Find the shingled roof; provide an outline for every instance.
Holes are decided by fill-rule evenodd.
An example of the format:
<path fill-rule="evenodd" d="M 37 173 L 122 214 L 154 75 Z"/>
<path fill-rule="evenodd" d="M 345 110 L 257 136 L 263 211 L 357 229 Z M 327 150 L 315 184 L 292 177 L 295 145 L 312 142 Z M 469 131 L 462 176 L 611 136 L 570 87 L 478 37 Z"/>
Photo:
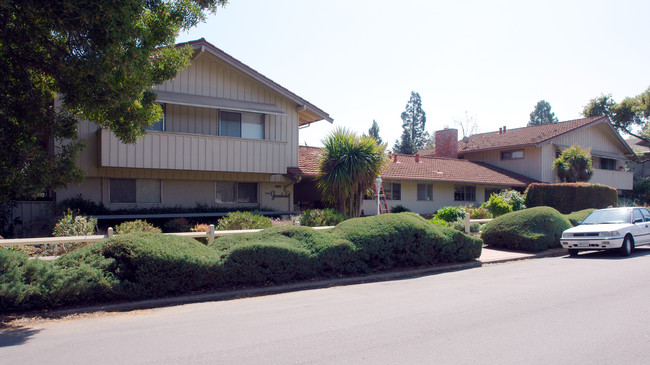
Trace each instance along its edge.
<path fill-rule="evenodd" d="M 481 163 L 458 159 L 440 158 L 420 156 L 417 163 L 415 155 L 393 154 L 390 161 L 382 171 L 381 175 L 384 180 L 444 182 L 481 184 L 503 186 L 512 186 L 523 187 L 536 181 L 527 177 L 485 164 Z M 321 148 L 299 146 L 299 168 L 288 168 L 289 174 L 312 177 L 316 176 L 318 171 L 318 161 L 321 152 Z"/>
<path fill-rule="evenodd" d="M 536 145 L 586 126 L 609 121 L 603 116 L 598 116 L 556 123 L 511 129 L 508 129 L 502 133 L 498 131 L 473 135 L 465 139 L 458 142 L 458 154 L 461 155 L 465 153 L 492 150 L 497 149 L 522 147 Z"/>

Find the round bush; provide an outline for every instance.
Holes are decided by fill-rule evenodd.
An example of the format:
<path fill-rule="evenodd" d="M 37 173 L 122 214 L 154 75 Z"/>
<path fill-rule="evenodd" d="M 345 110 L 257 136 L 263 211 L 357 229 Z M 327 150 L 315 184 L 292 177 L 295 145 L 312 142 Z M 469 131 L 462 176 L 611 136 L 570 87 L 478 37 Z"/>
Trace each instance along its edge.
<path fill-rule="evenodd" d="M 498 217 L 485 225 L 481 236 L 486 245 L 490 246 L 530 252 L 534 252 L 541 251 L 552 248 L 559 248 L 561 235 L 564 230 L 572 227 L 570 221 L 563 215 L 556 210 L 550 207 L 535 207 L 506 214 Z"/>
<path fill-rule="evenodd" d="M 439 209 L 436 213 L 435 217 L 445 220 L 447 222 L 451 223 L 459 219 L 464 219 L 465 211 L 463 207 L 457 206 L 446 206 Z"/>
<path fill-rule="evenodd" d="M 564 215 L 569 219 L 573 226 L 576 226 L 581 222 L 590 214 L 597 209 L 593 208 L 588 208 L 590 209 L 585 209 L 568 214 Z"/>
<path fill-rule="evenodd" d="M 249 212 L 232 212 L 227 214 L 227 216 L 219 220 L 216 230 L 238 230 L 259 229 L 263 229 L 271 227 L 272 223 L 270 218 Z"/>
<path fill-rule="evenodd" d="M 440 262 L 466 261 L 479 257 L 482 246 L 481 240 L 469 236 L 450 228 L 432 224 L 417 214 L 409 212 L 350 219 L 337 225 L 332 233 L 352 242 L 356 246 L 359 259 L 372 268 L 384 269 L 394 267 L 416 266 Z"/>

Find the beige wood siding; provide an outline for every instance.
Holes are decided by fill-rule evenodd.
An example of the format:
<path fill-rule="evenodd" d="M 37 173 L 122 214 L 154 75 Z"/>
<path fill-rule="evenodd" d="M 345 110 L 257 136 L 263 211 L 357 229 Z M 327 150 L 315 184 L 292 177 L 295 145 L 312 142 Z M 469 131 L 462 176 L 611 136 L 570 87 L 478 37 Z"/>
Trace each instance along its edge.
<path fill-rule="evenodd" d="M 101 129 L 101 153 L 100 166 L 108 167 L 212 171 L 263 173 L 281 174 L 286 173 L 287 164 L 284 158 L 287 143 L 281 142 L 200 135 L 181 134 L 162 132 L 149 132 L 140 140 L 134 144 L 122 144 L 109 130 Z"/>
<path fill-rule="evenodd" d="M 464 206 L 468 205 L 479 206 L 485 200 L 485 188 L 507 188 L 502 186 L 490 186 L 470 184 L 455 183 L 402 181 L 387 181 L 401 183 L 401 200 L 387 200 L 388 209 L 397 205 L 402 205 L 414 212 L 420 214 L 431 214 L 445 206 Z M 454 201 L 454 187 L 457 185 L 463 185 L 476 186 L 476 199 L 474 202 L 466 201 Z M 433 184 L 433 201 L 421 201 L 417 200 L 417 184 Z M 377 213 L 377 205 L 376 200 L 363 200 L 362 207 L 366 215 L 373 215 Z"/>
<path fill-rule="evenodd" d="M 501 151 L 511 151 L 520 149 L 522 148 L 516 148 L 470 153 L 464 154 L 464 158 L 471 161 L 483 162 L 495 166 L 538 180 L 542 180 L 542 165 L 543 161 L 542 156 L 542 149 L 534 147 L 524 147 L 524 159 L 501 160 Z"/>
<path fill-rule="evenodd" d="M 276 115 L 266 115 L 265 122 L 265 138 L 269 140 L 287 142 L 283 158 L 287 166 L 298 166 L 298 115 L 295 103 L 267 87 L 260 84 L 255 80 L 209 54 L 205 53 L 196 58 L 188 68 L 180 72 L 174 79 L 153 88 L 155 90 L 223 98 L 252 102 L 275 104 L 285 112 L 286 116 Z M 167 132 L 209 134 L 216 135 L 218 114 L 216 109 L 200 108 L 168 104 Z"/>
<path fill-rule="evenodd" d="M 169 171 L 132 169 L 105 169 L 110 177 L 86 179 L 82 184 L 70 186 L 57 192 L 57 197 L 59 201 L 81 195 L 83 198 L 102 203 L 110 209 L 158 207 L 167 206 L 179 206 L 192 208 L 198 204 L 231 208 L 239 208 L 237 207 L 268 209 L 280 211 L 291 210 L 293 199 L 293 185 L 283 178 L 260 174 L 231 174 L 227 173 L 207 174 L 187 174 L 179 173 L 171 174 Z M 161 203 L 111 203 L 109 190 L 110 186 L 110 178 L 134 178 L 161 179 Z M 248 204 L 215 204 L 215 181 L 258 182 L 258 203 Z M 149 174 L 145 172 L 154 172 Z"/>

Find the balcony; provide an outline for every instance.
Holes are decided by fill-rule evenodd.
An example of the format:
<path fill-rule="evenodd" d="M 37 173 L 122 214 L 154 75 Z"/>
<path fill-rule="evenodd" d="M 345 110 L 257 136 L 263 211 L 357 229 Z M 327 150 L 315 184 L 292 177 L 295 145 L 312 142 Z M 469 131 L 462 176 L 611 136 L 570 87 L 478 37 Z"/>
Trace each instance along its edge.
<path fill-rule="evenodd" d="M 589 183 L 596 183 L 605 185 L 610 186 L 617 189 L 626 190 L 631 190 L 633 187 L 633 173 L 631 172 L 620 171 L 610 170 L 594 169 L 592 177 Z"/>
<path fill-rule="evenodd" d="M 122 144 L 113 133 L 105 129 L 98 130 L 100 142 L 100 167 L 107 167 L 184 170 L 282 174 L 286 173 L 288 161 L 286 156 L 287 142 L 224 137 L 207 135 L 186 134 L 150 131 L 144 137 L 134 144 Z"/>

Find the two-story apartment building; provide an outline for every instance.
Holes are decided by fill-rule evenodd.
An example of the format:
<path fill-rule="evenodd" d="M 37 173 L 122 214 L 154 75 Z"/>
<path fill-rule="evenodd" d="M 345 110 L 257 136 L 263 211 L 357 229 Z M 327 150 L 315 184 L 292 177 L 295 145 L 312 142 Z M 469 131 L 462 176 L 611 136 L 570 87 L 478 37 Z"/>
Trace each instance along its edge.
<path fill-rule="evenodd" d="M 634 152 L 608 121 L 606 117 L 590 117 L 582 119 L 550 124 L 512 129 L 502 128 L 498 131 L 473 135 L 458 142 L 457 154 L 459 158 L 477 162 L 481 162 L 523 175 L 538 181 L 551 183 L 560 182 L 551 166 L 562 150 L 573 145 L 578 145 L 589 149 L 592 156 L 594 172 L 590 182 L 607 185 L 620 190 L 632 190 L 633 174 L 625 170 L 626 162 L 634 157 Z"/>
<path fill-rule="evenodd" d="M 333 121 L 326 112 L 242 63 L 201 38 L 187 43 L 194 49 L 191 65 L 171 80 L 154 88 L 164 111 L 164 118 L 151 127 L 143 138 L 134 144 L 122 144 L 110 130 L 100 128 L 91 121 L 80 121 L 78 131 L 87 144 L 78 162 L 87 175 L 82 185 L 72 185 L 56 192 L 56 201 L 80 195 L 95 202 L 101 202 L 111 209 L 172 206 L 194 207 L 198 204 L 234 208 L 244 207 L 284 211 L 293 210 L 293 181 L 287 173 L 287 168 L 298 166 L 299 127 L 322 120 Z"/>

